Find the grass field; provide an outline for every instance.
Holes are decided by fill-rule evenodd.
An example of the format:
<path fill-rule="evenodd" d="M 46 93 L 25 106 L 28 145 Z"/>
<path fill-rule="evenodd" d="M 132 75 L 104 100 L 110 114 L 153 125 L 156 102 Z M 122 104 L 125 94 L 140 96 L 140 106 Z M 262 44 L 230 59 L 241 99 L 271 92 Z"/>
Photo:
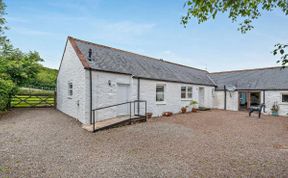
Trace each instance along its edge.
<path fill-rule="evenodd" d="M 54 95 L 54 91 L 52 90 L 44 90 L 40 89 L 30 88 L 21 87 L 21 89 L 20 87 L 18 92 L 19 96 L 21 94 L 49 94 Z"/>

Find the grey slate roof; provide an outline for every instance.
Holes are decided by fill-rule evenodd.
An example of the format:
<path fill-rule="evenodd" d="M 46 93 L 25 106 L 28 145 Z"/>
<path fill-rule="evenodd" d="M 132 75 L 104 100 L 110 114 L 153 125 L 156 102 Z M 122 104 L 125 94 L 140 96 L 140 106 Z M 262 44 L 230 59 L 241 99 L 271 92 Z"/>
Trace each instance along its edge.
<path fill-rule="evenodd" d="M 257 89 L 259 90 L 263 89 L 270 90 L 275 90 L 288 89 L 288 68 L 274 67 L 270 67 L 272 68 L 252 69 L 247 70 L 231 71 L 225 72 L 211 73 L 210 76 L 217 85 L 217 89 L 219 90 L 223 90 L 224 89 L 224 85 L 229 85 L 236 86 L 237 89 Z"/>
<path fill-rule="evenodd" d="M 207 71 L 194 68 L 161 60 L 156 59 L 140 55 L 101 45 L 96 44 L 78 39 L 74 39 L 78 47 L 81 52 L 85 57 L 91 68 L 98 70 L 112 72 L 122 73 L 134 75 L 136 77 L 158 80 L 177 82 L 215 86 L 215 85 L 208 75 Z M 92 61 L 87 60 L 88 56 L 89 49 L 92 49 Z"/>

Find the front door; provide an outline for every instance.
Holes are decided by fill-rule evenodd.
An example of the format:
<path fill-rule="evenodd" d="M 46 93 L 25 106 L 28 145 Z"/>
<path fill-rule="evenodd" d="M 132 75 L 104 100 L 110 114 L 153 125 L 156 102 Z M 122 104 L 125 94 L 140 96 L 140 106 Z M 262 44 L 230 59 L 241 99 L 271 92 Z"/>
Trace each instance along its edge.
<path fill-rule="evenodd" d="M 239 92 L 239 110 L 247 110 L 248 106 L 248 93 L 246 92 Z"/>
<path fill-rule="evenodd" d="M 117 84 L 117 104 L 120 103 L 128 102 L 129 96 L 129 85 L 127 84 Z M 129 104 L 125 104 L 117 106 L 117 116 L 126 115 L 130 114 L 129 113 Z"/>
<path fill-rule="evenodd" d="M 199 107 L 204 107 L 204 102 L 205 92 L 204 87 L 199 87 L 199 97 L 198 95 L 199 99 Z"/>

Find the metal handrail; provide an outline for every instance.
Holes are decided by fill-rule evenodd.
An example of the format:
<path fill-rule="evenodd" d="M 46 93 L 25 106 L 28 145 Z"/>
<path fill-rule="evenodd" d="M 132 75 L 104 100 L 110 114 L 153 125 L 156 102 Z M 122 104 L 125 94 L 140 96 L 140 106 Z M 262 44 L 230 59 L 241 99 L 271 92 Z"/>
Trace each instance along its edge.
<path fill-rule="evenodd" d="M 93 132 L 95 132 L 96 131 L 95 126 L 96 122 L 95 115 L 95 111 L 99 111 L 100 110 L 109 108 L 122 105 L 126 104 L 130 104 L 129 110 L 130 113 L 129 118 L 131 121 L 132 119 L 132 110 L 131 106 L 132 106 L 131 104 L 134 103 L 134 115 L 136 116 L 141 116 L 139 112 L 140 112 L 139 109 L 140 111 L 140 106 L 139 104 L 142 103 L 140 102 L 145 103 L 145 116 L 147 120 L 147 101 L 145 100 L 135 100 L 133 101 L 129 101 L 125 102 L 112 105 L 101 107 L 96 108 L 92 110 L 93 124 Z M 135 106 L 135 103 L 138 103 L 138 110 L 138 114 L 136 115 L 135 108 L 136 110 Z"/>
<path fill-rule="evenodd" d="M 108 108 L 117 106 L 130 103 L 141 102 L 146 102 L 146 100 L 133 100 L 135 101 L 130 101 L 117 104 L 111 105 L 106 106 L 93 109 L 92 111 L 94 111 Z"/>

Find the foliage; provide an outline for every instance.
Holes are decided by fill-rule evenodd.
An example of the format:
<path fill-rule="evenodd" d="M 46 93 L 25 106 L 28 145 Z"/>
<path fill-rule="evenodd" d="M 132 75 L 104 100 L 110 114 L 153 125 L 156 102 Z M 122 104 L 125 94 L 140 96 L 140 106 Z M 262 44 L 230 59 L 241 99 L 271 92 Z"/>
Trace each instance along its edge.
<path fill-rule="evenodd" d="M 275 46 L 275 50 L 274 48 L 273 54 L 276 55 L 278 54 L 281 55 L 280 59 L 282 60 L 278 60 L 277 63 L 281 63 L 283 67 L 287 64 L 288 64 L 288 53 L 285 53 L 285 48 L 288 48 L 288 43 L 286 44 L 276 44 Z"/>
<path fill-rule="evenodd" d="M 196 105 L 199 103 L 195 100 L 192 100 L 190 103 L 191 106 L 192 104 L 193 108 L 197 106 Z"/>
<path fill-rule="evenodd" d="M 17 85 L 21 85 L 36 77 L 37 74 L 41 65 L 39 62 L 43 61 L 37 52 L 33 52 L 25 53 L 22 52 L 18 49 L 14 49 L 12 45 L 8 43 L 3 46 L 3 48 L 0 52 L 0 73 L 6 74 L 6 78 L 7 78 L 11 80 Z"/>
<path fill-rule="evenodd" d="M 202 23 L 210 19 L 215 19 L 218 13 L 228 13 L 228 17 L 234 22 L 240 20 L 239 26 L 238 30 L 242 33 L 245 33 L 255 27 L 251 23 L 256 19 L 261 16 L 261 12 L 266 11 L 272 11 L 276 9 L 280 9 L 285 15 L 288 15 L 288 0 L 238 0 L 240 1 L 232 0 L 208 0 L 204 1 L 200 0 L 188 0 L 185 4 L 187 11 L 186 15 L 182 17 L 181 22 L 186 28 L 191 18 L 195 18 L 198 20 L 198 24 Z M 287 57 L 288 53 L 280 53 L 281 55 L 282 65 L 288 64 Z M 279 49 L 279 43 L 276 47 L 276 51 L 286 48 L 288 46 L 282 45 Z"/>
<path fill-rule="evenodd" d="M 5 44 L 7 41 L 6 36 L 4 36 L 5 29 L 6 30 L 9 28 L 5 26 L 6 22 L 6 19 L 4 17 L 6 14 L 5 10 L 6 6 L 3 1 L 4 0 L 0 0 L 0 45 L 3 44 Z"/>
<path fill-rule="evenodd" d="M 39 53 L 35 51 L 31 51 L 27 53 L 23 53 L 20 49 L 14 48 L 5 35 L 5 30 L 9 29 L 5 26 L 6 20 L 4 16 L 6 15 L 5 10 L 6 7 L 3 1 L 4 0 L 0 0 L 0 110 L 5 110 L 10 103 L 11 99 L 16 93 L 17 87 L 25 85 L 34 85 L 37 87 L 46 87 L 55 88 L 55 83 L 57 72 L 57 70 L 51 70 L 42 66 L 40 62 L 44 61 L 40 57 Z"/>
<path fill-rule="evenodd" d="M 8 106 L 8 105 L 10 102 L 11 97 L 16 93 L 17 89 L 14 83 L 12 82 L 14 81 L 9 80 L 5 80 L 1 78 L 0 79 L 0 111 L 5 110 Z"/>
<path fill-rule="evenodd" d="M 279 110 L 279 105 L 275 102 L 272 107 L 271 110 L 273 112 L 278 112 Z"/>
<path fill-rule="evenodd" d="M 31 87 L 35 88 L 54 90 L 56 87 L 56 80 L 58 72 L 58 70 L 54 69 L 46 68 L 48 67 L 42 67 L 42 65 L 39 69 L 39 71 L 34 79 L 33 77 L 30 82 L 26 84 L 29 86 L 33 86 Z"/>

